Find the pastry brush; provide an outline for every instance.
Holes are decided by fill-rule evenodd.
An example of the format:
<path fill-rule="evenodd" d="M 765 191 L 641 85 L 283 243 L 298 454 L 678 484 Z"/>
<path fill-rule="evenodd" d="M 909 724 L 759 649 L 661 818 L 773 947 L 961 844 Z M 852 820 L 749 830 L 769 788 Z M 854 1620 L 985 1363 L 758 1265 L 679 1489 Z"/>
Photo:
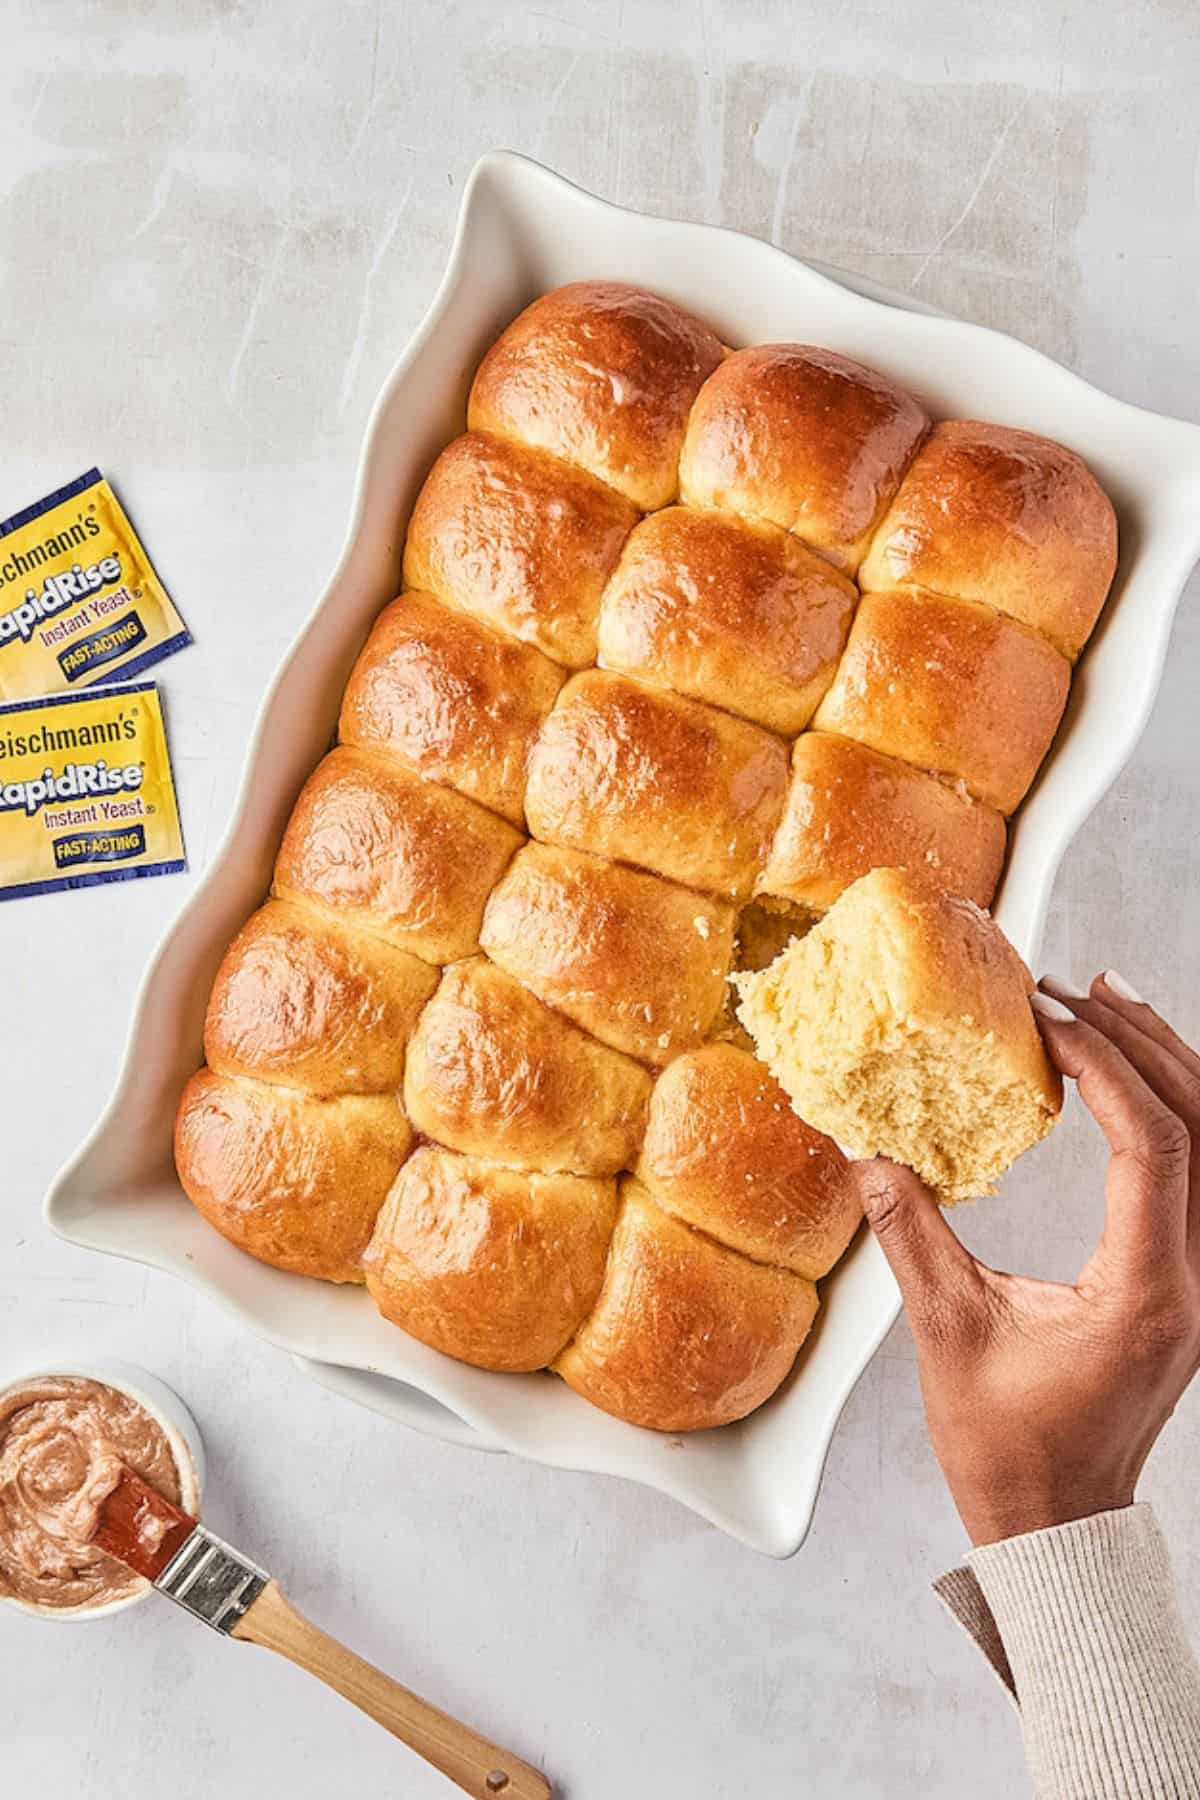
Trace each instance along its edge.
<path fill-rule="evenodd" d="M 287 1600 L 275 1579 L 157 1492 L 126 1466 L 117 1484 L 100 1509 L 94 1545 L 150 1581 L 157 1590 L 223 1635 L 271 1649 L 324 1682 L 394 1735 L 477 1800 L 550 1800 L 552 1790 L 542 1774 L 446 1715 L 362 1659 L 307 1620 Z"/>

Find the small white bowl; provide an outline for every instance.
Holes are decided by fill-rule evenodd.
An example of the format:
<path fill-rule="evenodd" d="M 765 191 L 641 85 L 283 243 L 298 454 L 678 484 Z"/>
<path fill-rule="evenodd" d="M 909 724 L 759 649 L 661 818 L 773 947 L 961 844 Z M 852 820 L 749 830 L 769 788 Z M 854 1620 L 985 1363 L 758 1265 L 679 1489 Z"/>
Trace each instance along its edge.
<path fill-rule="evenodd" d="M 0 1401 L 10 1391 L 35 1380 L 59 1377 L 89 1380 L 106 1385 L 129 1397 L 152 1417 L 163 1430 L 179 1472 L 182 1509 L 198 1517 L 205 1477 L 205 1455 L 199 1427 L 188 1408 L 175 1392 L 147 1370 L 133 1364 L 104 1360 L 83 1362 L 65 1357 L 14 1370 L 6 1368 L 0 1376 Z M 135 1592 L 96 1606 L 57 1607 L 39 1606 L 11 1596 L 0 1595 L 0 1602 L 42 1619 L 76 1623 L 111 1616 L 144 1601 L 153 1590 L 148 1583 Z"/>

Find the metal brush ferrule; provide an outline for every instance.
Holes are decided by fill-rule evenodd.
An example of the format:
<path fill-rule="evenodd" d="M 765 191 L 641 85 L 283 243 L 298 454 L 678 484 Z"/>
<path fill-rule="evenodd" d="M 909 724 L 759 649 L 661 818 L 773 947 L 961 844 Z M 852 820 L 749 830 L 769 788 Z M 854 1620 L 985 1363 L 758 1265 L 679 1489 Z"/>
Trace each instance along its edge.
<path fill-rule="evenodd" d="M 154 1583 L 156 1588 L 198 1619 L 227 1636 L 253 1604 L 269 1580 L 267 1573 L 200 1523 Z"/>

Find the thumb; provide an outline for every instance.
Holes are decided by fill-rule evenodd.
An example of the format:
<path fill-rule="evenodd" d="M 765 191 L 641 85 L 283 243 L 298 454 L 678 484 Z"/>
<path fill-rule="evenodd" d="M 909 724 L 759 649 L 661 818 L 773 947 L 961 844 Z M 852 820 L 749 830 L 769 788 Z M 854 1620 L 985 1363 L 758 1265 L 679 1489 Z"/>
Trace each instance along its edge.
<path fill-rule="evenodd" d="M 852 1165 L 864 1213 L 890 1265 L 910 1315 L 924 1316 L 943 1310 L 947 1291 L 960 1290 L 974 1272 L 974 1261 L 950 1227 L 931 1190 L 909 1169 L 881 1157 Z"/>

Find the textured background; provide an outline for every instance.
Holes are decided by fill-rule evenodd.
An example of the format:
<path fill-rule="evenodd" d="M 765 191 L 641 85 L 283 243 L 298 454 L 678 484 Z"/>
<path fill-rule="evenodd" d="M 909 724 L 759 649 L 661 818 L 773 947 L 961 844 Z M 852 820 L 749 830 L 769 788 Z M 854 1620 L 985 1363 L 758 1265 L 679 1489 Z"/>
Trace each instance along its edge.
<path fill-rule="evenodd" d="M 547 1 L 536 7 L 312 0 L 3 0 L 0 70 L 0 515 L 97 461 L 116 478 L 199 644 L 162 669 L 192 873 L 0 908 L 6 1053 L 0 1077 L 0 1355 L 5 1363 L 87 1345 L 153 1365 L 193 1400 L 211 1447 L 211 1521 L 279 1571 L 318 1618 L 433 1697 L 546 1764 L 571 1800 L 908 1796 L 1008 1800 L 1024 1781 L 1015 1721 L 990 1675 L 927 1594 L 927 1580 L 961 1553 L 961 1534 L 925 1443 L 908 1329 L 899 1324 L 854 1393 L 836 1437 L 809 1544 L 789 1565 L 761 1561 L 669 1503 L 617 1482 L 555 1473 L 428 1442 L 332 1399 L 170 1278 L 74 1252 L 48 1238 L 37 1210 L 50 1177 L 107 1097 L 142 964 L 220 842 L 258 697 L 336 558 L 367 409 L 438 281 L 466 171 L 486 147 L 520 148 L 617 202 L 738 227 L 874 276 L 1030 341 L 1129 401 L 1200 418 L 1198 37 L 1189 0 L 880 4 L 878 0 Z M 60 1800 L 151 1790 L 188 1800 L 350 1790 L 432 1800 L 449 1791 L 378 1732 L 300 1676 L 151 1606 L 123 1619 L 70 1630 L 0 1616 L 0 1724 L 5 1782 Z M 1195 696 L 1200 654 L 1196 583 L 1183 603 L 1159 705 L 1135 759 L 1075 842 L 1057 882 L 1045 966 L 1079 977 L 1111 962 L 1200 1037 Z M 1063 1128 L 961 1225 L 973 1246 L 999 1263 L 1069 1277 L 1098 1230 L 1102 1160 L 1094 1133 L 1073 1105 Z M 1146 1476 L 1174 1546 L 1189 1613 L 1200 1626 L 1200 1528 L 1194 1506 L 1200 1402 L 1182 1406 Z"/>

